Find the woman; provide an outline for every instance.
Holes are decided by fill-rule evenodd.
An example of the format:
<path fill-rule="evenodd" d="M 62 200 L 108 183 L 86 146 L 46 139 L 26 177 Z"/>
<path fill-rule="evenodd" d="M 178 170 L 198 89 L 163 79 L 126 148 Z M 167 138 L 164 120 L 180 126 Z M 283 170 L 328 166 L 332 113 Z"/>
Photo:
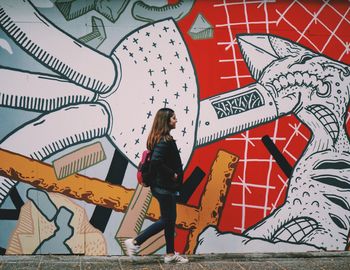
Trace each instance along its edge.
<path fill-rule="evenodd" d="M 188 259 L 181 256 L 174 251 L 174 240 L 176 216 L 176 196 L 178 196 L 180 188 L 182 184 L 183 174 L 183 170 L 180 155 L 175 141 L 170 134 L 171 130 L 176 128 L 177 119 L 174 110 L 167 108 L 162 108 L 157 113 L 154 119 L 151 131 L 147 140 L 147 148 L 152 151 L 151 160 L 151 169 L 154 173 L 154 178 L 150 184 L 152 195 L 159 201 L 161 216 L 159 220 L 150 226 L 134 239 L 126 239 L 125 244 L 129 256 L 135 255 L 138 251 L 142 243 L 152 236 L 164 229 L 166 244 L 166 254 L 164 258 L 164 263 L 187 263 Z"/>

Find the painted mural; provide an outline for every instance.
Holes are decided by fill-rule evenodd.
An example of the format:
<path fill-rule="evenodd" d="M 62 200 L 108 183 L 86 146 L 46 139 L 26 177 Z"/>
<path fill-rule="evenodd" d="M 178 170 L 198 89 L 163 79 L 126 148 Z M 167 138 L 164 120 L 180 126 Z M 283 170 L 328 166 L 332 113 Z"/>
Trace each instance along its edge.
<path fill-rule="evenodd" d="M 350 6 L 348 1 L 312 1 L 156 0 L 90 1 L 66 0 L 0 0 L 0 254 L 60 254 L 125 255 L 124 239 L 136 236 L 142 229 L 159 218 L 159 208 L 148 189 L 137 184 L 136 167 L 141 157 L 155 112 L 162 107 L 174 108 L 179 122 L 174 133 L 185 169 L 185 180 L 177 209 L 176 250 L 183 253 L 272 252 L 331 250 L 348 250 L 350 226 L 350 143 L 349 139 L 350 115 Z M 140 255 L 165 253 L 165 241 L 162 232 L 141 245 Z"/>

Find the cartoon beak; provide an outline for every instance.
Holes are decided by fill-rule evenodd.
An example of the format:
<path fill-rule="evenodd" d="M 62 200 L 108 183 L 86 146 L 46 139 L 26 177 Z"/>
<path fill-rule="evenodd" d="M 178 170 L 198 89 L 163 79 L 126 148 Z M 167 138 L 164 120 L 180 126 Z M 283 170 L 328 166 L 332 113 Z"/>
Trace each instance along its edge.
<path fill-rule="evenodd" d="M 271 90 L 269 90 L 257 82 L 239 89 L 231 91 L 227 93 L 209 98 L 200 102 L 200 109 L 197 134 L 197 146 L 209 143 L 227 136 L 235 134 L 273 120 L 281 116 L 278 112 L 274 98 L 271 94 Z M 292 42 L 277 37 L 265 34 L 245 34 L 237 36 L 237 40 L 239 45 L 244 59 L 253 78 L 258 81 L 264 70 L 273 62 L 284 57 L 288 54 L 293 52 L 290 48 L 296 48 L 299 50 L 303 49 Z"/>
<path fill-rule="evenodd" d="M 236 37 L 240 47 L 243 58 L 244 59 L 253 78 L 257 81 L 265 68 L 280 57 L 275 50 L 271 42 L 275 39 L 273 39 L 268 35 L 240 35 Z"/>

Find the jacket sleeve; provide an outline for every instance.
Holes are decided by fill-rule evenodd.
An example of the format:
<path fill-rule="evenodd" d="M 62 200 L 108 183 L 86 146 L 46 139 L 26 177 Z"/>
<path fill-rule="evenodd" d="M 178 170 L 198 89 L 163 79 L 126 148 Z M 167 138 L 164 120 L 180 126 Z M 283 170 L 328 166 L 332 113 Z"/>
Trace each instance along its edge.
<path fill-rule="evenodd" d="M 172 178 L 176 172 L 173 170 L 165 164 L 165 159 L 170 146 L 169 145 L 166 141 L 162 141 L 155 145 L 155 146 L 152 154 L 151 161 L 153 168 L 159 171 L 162 175 L 166 175 Z"/>

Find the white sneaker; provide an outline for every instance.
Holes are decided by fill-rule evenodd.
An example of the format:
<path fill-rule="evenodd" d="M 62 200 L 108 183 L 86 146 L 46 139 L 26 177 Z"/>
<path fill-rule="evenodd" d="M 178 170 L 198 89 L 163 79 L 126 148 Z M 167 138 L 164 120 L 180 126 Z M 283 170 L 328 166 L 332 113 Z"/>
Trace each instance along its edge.
<path fill-rule="evenodd" d="M 128 255 L 131 257 L 132 257 L 136 254 L 137 254 L 140 248 L 140 246 L 134 244 L 133 242 L 134 240 L 130 238 L 130 239 L 125 240 L 124 243 L 126 248 L 127 254 Z"/>
<path fill-rule="evenodd" d="M 183 257 L 178 254 L 180 253 L 175 252 L 175 254 L 171 256 L 167 255 L 164 258 L 164 263 L 188 263 L 189 261 L 188 259 Z"/>

